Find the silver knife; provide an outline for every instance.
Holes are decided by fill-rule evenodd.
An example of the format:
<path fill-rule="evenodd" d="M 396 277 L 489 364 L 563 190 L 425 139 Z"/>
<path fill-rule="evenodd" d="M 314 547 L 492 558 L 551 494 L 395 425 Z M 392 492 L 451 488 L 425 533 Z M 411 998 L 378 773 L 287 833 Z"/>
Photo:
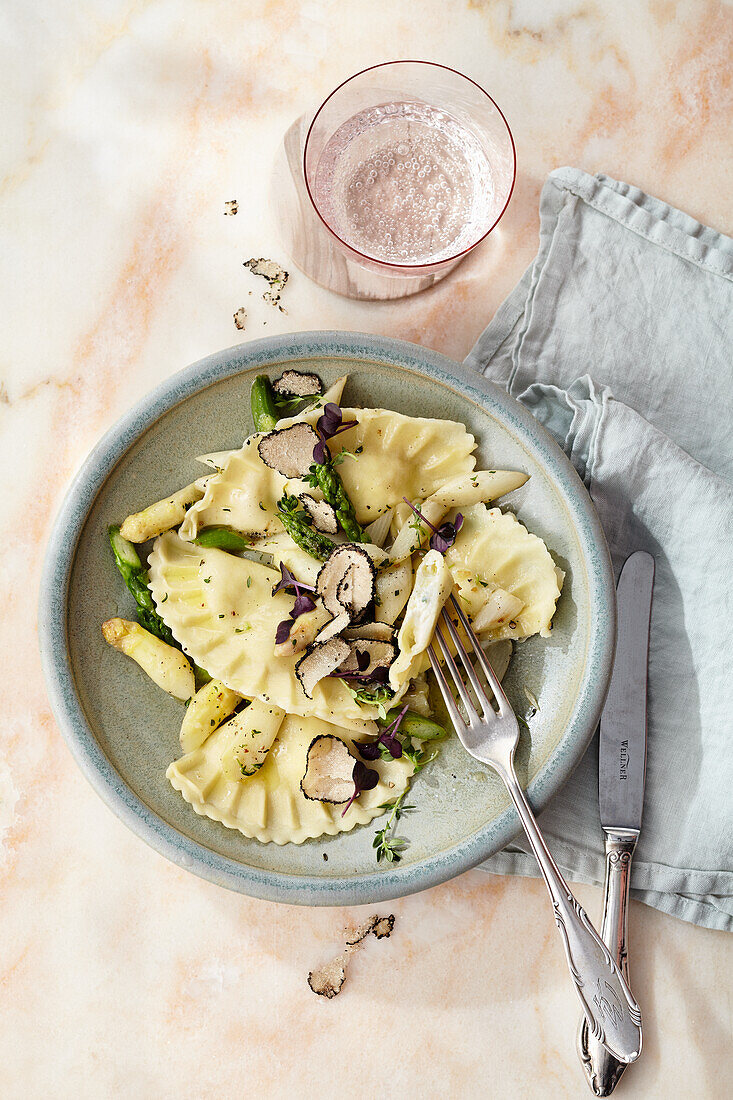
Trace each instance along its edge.
<path fill-rule="evenodd" d="M 603 915 L 600 933 L 628 982 L 628 905 L 631 862 L 641 825 L 645 785 L 646 753 L 647 672 L 651 607 L 655 568 L 654 557 L 639 550 L 629 557 L 622 568 L 617 587 L 617 643 L 613 673 L 600 724 L 599 759 L 599 794 L 601 823 L 604 831 L 606 856 Z M 615 1059 L 592 1035 L 585 1017 L 578 1035 L 579 1054 L 590 1086 L 596 1096 L 610 1096 L 626 1066 Z M 613 1012 L 613 1004 L 608 1004 L 605 1010 Z"/>

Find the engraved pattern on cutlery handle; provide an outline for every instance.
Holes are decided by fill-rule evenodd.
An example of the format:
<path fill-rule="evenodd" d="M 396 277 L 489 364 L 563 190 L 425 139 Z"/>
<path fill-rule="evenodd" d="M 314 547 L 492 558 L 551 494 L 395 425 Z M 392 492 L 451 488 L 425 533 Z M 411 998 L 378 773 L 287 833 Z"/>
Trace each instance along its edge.
<path fill-rule="evenodd" d="M 608 830 L 606 838 L 606 862 L 601 936 L 620 966 L 624 977 L 628 982 L 628 908 L 631 862 L 637 838 L 636 831 Z M 588 1020 L 584 1017 L 579 1028 L 578 1047 L 580 1057 L 590 1088 L 596 1096 L 610 1096 L 624 1071 L 625 1065 L 608 1052 L 593 1036 L 588 1025 Z"/>
<path fill-rule="evenodd" d="M 551 896 L 555 919 L 562 937 L 569 969 L 586 1015 L 591 1025 L 592 1036 L 622 1062 L 629 1063 L 635 1060 L 641 1052 L 641 1012 L 606 944 L 598 936 L 582 906 L 575 899 L 550 853 L 512 767 L 508 771 L 500 770 L 519 815 Z"/>

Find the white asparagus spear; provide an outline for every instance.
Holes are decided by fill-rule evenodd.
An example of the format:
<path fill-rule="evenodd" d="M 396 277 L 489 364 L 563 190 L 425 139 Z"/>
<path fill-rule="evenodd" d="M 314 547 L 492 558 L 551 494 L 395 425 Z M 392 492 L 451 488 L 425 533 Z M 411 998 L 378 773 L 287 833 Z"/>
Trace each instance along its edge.
<path fill-rule="evenodd" d="M 195 694 L 195 679 L 192 666 L 185 656 L 177 649 L 151 634 L 138 624 L 119 618 L 113 618 L 102 625 L 103 637 L 112 647 L 133 659 L 156 684 L 173 697 L 185 701 Z"/>
<path fill-rule="evenodd" d="M 143 510 L 127 517 L 120 529 L 122 536 L 133 543 L 141 543 L 180 525 L 188 507 L 203 497 L 208 478 L 204 477 L 165 498 L 154 503 Z"/>
<path fill-rule="evenodd" d="M 189 704 L 182 723 L 179 737 L 183 752 L 187 753 L 201 746 L 220 724 L 233 713 L 243 697 L 227 687 L 219 679 L 213 679 L 199 690 Z"/>

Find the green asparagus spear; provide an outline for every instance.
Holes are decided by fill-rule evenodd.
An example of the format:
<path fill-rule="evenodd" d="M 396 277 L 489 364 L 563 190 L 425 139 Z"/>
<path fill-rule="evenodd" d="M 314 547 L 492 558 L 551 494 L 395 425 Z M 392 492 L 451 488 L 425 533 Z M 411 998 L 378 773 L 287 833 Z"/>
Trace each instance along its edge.
<path fill-rule="evenodd" d="M 232 551 L 238 551 L 251 549 L 252 541 L 230 528 L 222 526 L 210 526 L 202 529 L 193 541 L 197 545 L 208 548 L 217 548 Z"/>
<path fill-rule="evenodd" d="M 133 544 L 121 536 L 119 526 L 110 526 L 108 530 L 110 542 L 118 569 L 126 585 L 136 602 L 140 624 L 151 633 L 171 645 L 178 646 L 170 630 L 157 613 L 148 585 L 148 575 L 142 564 Z"/>
<path fill-rule="evenodd" d="M 340 527 L 351 542 L 368 542 L 369 540 L 356 520 L 354 509 L 339 475 L 331 461 L 320 464 L 315 464 L 310 467 L 308 482 L 312 487 L 320 488 L 326 500 L 335 509 Z"/>
<path fill-rule="evenodd" d="M 400 723 L 399 732 L 419 740 L 437 740 L 444 739 L 448 734 L 446 729 L 438 723 L 415 712 L 408 710 Z M 398 706 L 388 712 L 386 720 L 387 724 L 393 723 L 400 714 L 400 707 Z"/>
<path fill-rule="evenodd" d="M 177 649 L 181 647 L 170 630 L 157 613 L 148 585 L 148 573 L 143 567 L 134 545 L 121 535 L 119 526 L 110 526 L 108 532 L 111 546 L 118 569 L 137 605 L 137 614 L 140 624 L 149 632 Z M 212 679 L 206 670 L 192 662 L 198 687 Z"/>
<path fill-rule="evenodd" d="M 299 507 L 299 503 L 296 497 L 285 493 L 277 505 L 278 515 L 286 531 L 297 545 L 313 557 L 324 562 L 329 557 L 334 547 L 334 543 L 324 535 L 312 527 L 311 520 L 305 511 Z"/>
<path fill-rule="evenodd" d="M 251 386 L 251 408 L 255 429 L 259 432 L 267 432 L 272 430 L 276 427 L 279 417 L 271 384 L 268 378 L 263 375 L 256 377 Z"/>

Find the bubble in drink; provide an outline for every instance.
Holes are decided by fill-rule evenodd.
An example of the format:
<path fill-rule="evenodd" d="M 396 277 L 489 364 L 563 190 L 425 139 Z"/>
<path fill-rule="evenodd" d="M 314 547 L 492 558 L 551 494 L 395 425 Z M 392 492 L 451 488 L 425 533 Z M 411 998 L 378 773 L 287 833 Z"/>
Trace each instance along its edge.
<path fill-rule="evenodd" d="M 453 257 L 473 245 L 488 229 L 499 214 L 491 165 L 485 147 L 474 132 L 445 112 L 418 102 L 394 102 L 356 114 L 337 129 L 323 149 L 315 172 L 314 199 L 324 218 L 338 236 L 361 253 L 383 262 L 403 264 L 431 264 Z"/>

